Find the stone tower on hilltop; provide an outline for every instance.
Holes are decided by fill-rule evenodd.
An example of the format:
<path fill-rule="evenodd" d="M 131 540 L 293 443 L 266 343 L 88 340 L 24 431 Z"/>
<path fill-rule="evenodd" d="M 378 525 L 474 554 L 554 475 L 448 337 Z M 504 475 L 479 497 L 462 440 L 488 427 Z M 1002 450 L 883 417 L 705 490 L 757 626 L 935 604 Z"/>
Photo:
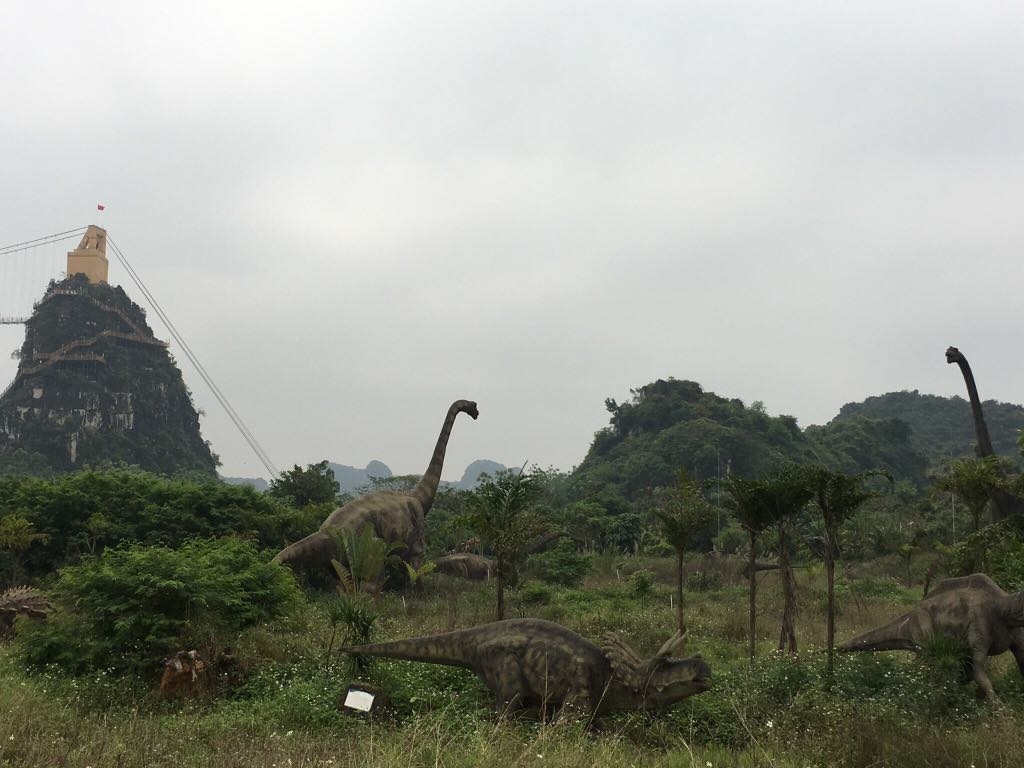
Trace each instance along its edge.
<path fill-rule="evenodd" d="M 147 324 L 144 311 L 130 299 L 122 289 L 108 284 L 105 230 L 90 225 L 77 248 L 68 253 L 67 279 L 51 282 L 27 323 L 16 377 L 0 395 L 0 474 L 26 473 L 47 475 L 77 470 L 85 465 L 126 464 L 165 475 L 193 471 L 214 476 L 217 460 L 201 437 L 198 416 L 177 366 L 169 354 L 167 343 L 156 338 Z"/>
<path fill-rule="evenodd" d="M 106 256 L 106 231 L 94 225 L 89 225 L 77 249 L 67 253 L 67 277 L 79 274 L 85 275 L 91 285 L 107 283 L 109 262 Z"/>

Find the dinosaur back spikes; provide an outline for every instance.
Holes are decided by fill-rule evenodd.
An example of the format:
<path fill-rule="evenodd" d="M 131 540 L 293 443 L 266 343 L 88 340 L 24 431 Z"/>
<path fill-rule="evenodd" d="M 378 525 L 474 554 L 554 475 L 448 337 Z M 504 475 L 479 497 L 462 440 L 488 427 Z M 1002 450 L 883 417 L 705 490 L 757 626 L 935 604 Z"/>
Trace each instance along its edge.
<path fill-rule="evenodd" d="M 52 610 L 52 605 L 45 596 L 33 588 L 26 586 L 11 587 L 0 594 L 0 622 L 9 623 L 16 614 L 31 618 L 45 618 Z"/>

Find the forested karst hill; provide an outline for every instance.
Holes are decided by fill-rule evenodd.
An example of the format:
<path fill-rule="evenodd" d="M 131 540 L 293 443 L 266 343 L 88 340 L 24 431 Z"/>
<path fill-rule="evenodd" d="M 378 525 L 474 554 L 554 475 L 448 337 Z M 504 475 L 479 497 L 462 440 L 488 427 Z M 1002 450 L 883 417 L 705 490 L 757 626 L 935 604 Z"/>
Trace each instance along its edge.
<path fill-rule="evenodd" d="M 844 404 L 833 422 L 860 417 L 875 419 L 901 419 L 911 428 L 911 442 L 919 452 L 933 460 L 941 457 L 974 455 L 975 433 L 970 403 L 960 396 L 944 397 L 920 393 L 915 390 L 888 393 L 868 398 L 861 402 Z M 1024 427 L 1024 406 L 991 400 L 981 403 L 995 453 L 1017 462 L 1020 456 L 1017 440 Z"/>
<path fill-rule="evenodd" d="M 845 405 L 838 416 L 825 425 L 801 430 L 792 416 L 769 416 L 760 402 L 750 405 L 706 391 L 697 382 L 671 379 L 656 381 L 631 391 L 631 400 L 621 404 L 610 398 L 606 401 L 611 423 L 597 432 L 584 460 L 572 473 L 573 496 L 600 500 L 609 510 L 623 509 L 646 489 L 673 485 L 681 468 L 697 481 L 733 473 L 754 478 L 787 462 L 820 462 L 834 469 L 850 472 L 876 468 L 888 469 L 895 477 L 923 487 L 928 469 L 950 456 L 972 456 L 974 440 L 970 406 L 965 400 L 907 392 L 893 393 Z M 990 401 L 983 405 L 996 450 L 1010 458 L 1019 457 L 1016 440 L 1024 423 L 1024 407 Z"/>
<path fill-rule="evenodd" d="M 26 337 L 19 354 L 18 375 L 0 399 L 0 474 L 27 472 L 45 475 L 108 463 L 133 465 L 162 475 L 194 471 L 213 477 L 217 461 L 200 435 L 198 415 L 181 375 L 164 342 L 156 339 L 146 322 L 145 313 L 119 288 L 104 283 L 90 284 L 84 275 L 75 275 L 60 282 L 52 282 L 26 325 Z"/>

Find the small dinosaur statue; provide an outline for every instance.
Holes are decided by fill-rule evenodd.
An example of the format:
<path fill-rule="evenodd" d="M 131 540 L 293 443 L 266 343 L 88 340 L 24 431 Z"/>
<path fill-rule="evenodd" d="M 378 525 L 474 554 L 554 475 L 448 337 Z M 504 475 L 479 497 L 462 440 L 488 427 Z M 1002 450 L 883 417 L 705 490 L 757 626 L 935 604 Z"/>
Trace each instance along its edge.
<path fill-rule="evenodd" d="M 496 565 L 494 559 L 471 553 L 459 553 L 440 557 L 434 560 L 437 573 L 479 581 L 489 580 L 494 573 Z"/>
<path fill-rule="evenodd" d="M 20 615 L 31 618 L 45 618 L 52 610 L 52 606 L 46 597 L 33 588 L 26 586 L 18 586 L 7 589 L 0 594 L 0 631 L 10 628 L 16 616 Z"/>
<path fill-rule="evenodd" d="M 965 643 L 970 653 L 962 682 L 976 681 L 981 695 L 991 704 L 998 706 L 999 702 L 986 671 L 987 658 L 1009 651 L 1013 653 L 1020 671 L 1024 676 L 1024 592 L 1008 594 L 985 574 L 977 573 L 969 576 L 945 579 L 937 583 L 932 591 L 907 613 L 874 630 L 859 635 L 837 647 L 839 651 L 913 650 L 919 652 L 931 635 L 942 635 Z"/>
<path fill-rule="evenodd" d="M 479 416 L 476 402 L 458 399 L 450 406 L 426 472 L 414 489 L 409 492 L 377 491 L 359 497 L 334 510 L 325 520 L 318 531 L 284 548 L 273 560 L 277 563 L 294 563 L 308 566 L 320 564 L 327 566 L 331 558 L 344 559 L 335 539 L 330 535 L 331 531 L 342 531 L 357 535 L 366 525 L 371 525 L 378 537 L 389 543 L 400 543 L 403 547 L 395 553 L 418 570 L 423 565 L 425 552 L 425 517 L 434 502 L 440 479 L 447 443 L 455 420 L 459 413 L 467 413 L 475 420 Z M 382 572 L 375 582 L 365 585 L 372 589 L 379 587 L 384 578 Z"/>
<path fill-rule="evenodd" d="M 600 647 L 561 625 L 539 619 L 526 618 L 504 620 L 442 634 L 343 648 L 349 653 L 464 667 L 478 675 L 493 695 L 497 711 L 526 710 L 544 711 L 550 706 L 578 706 L 592 717 L 608 711 L 634 708 L 659 710 L 711 687 L 711 669 L 700 656 L 673 660 L 669 656 L 682 642 L 685 636 L 677 631 L 652 658 L 642 661 L 624 640 L 613 634 L 607 635 Z"/>

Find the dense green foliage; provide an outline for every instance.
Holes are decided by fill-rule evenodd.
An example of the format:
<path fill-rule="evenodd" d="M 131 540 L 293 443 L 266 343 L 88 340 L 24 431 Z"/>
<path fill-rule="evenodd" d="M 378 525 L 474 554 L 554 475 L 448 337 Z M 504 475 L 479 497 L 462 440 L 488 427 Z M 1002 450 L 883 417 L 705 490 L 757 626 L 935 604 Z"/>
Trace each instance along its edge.
<path fill-rule="evenodd" d="M 27 625 L 23 645 L 26 661 L 37 668 L 52 664 L 75 674 L 97 669 L 142 671 L 158 669 L 161 657 L 186 645 L 203 647 L 208 653 L 232 643 L 239 631 L 258 622 L 272 620 L 300 601 L 300 594 L 290 571 L 261 558 L 251 543 L 229 537 L 216 540 L 194 539 L 176 549 L 160 546 L 127 545 L 106 550 L 102 555 L 85 559 L 81 564 L 64 568 L 50 593 L 61 609 L 51 620 Z"/>
<path fill-rule="evenodd" d="M 324 768 L 357 764 L 369 768 L 557 765 L 572 768 L 715 766 L 801 768 L 805 766 L 951 768 L 973 764 L 1004 768 L 1020 764 L 1024 688 L 1011 658 L 995 660 L 993 679 L 1006 707 L 996 716 L 975 700 L 971 686 L 957 686 L 954 648 L 931 648 L 923 655 L 888 653 L 839 656 L 831 689 L 826 686 L 819 614 L 813 611 L 823 587 L 819 574 L 801 574 L 798 583 L 810 648 L 798 658 L 762 653 L 754 665 L 747 664 L 734 623 L 744 600 L 724 561 L 712 566 L 722 585 L 691 596 L 689 652 L 701 652 L 714 670 L 714 688 L 663 713 L 624 713 L 606 718 L 601 729 L 588 730 L 575 718 L 565 717 L 553 723 L 497 718 L 489 711 L 485 687 L 466 670 L 380 659 L 359 674 L 389 700 L 371 719 L 338 709 L 350 677 L 344 664 L 327 660 L 333 600 L 311 599 L 287 625 L 270 632 L 258 626 L 240 631 L 236 648 L 242 669 L 226 690 L 220 688 L 183 703 L 155 699 L 148 678 L 142 683 L 101 671 L 73 679 L 50 671 L 26 673 L 19 663 L 20 645 L 0 649 L 0 764 L 19 767 L 66 764 L 105 767 L 287 765 Z M 592 578 L 579 590 L 547 586 L 540 601 L 531 581 L 511 595 L 514 612 L 556 620 L 593 639 L 612 629 L 622 632 L 642 656 L 652 653 L 673 629 L 668 602 L 670 562 L 648 559 L 642 572 L 653 578 L 642 599 L 634 597 L 630 579 Z M 378 640 L 443 630 L 451 620 L 465 627 L 487 613 L 494 591 L 435 576 L 420 603 L 385 595 L 371 606 L 381 614 Z M 839 636 L 845 638 L 893 615 L 918 598 L 921 589 L 902 589 L 879 563 L 876 576 L 842 583 Z M 762 607 L 766 618 L 779 611 L 770 594 Z M 759 644 L 766 650 L 770 639 L 761 634 Z"/>
<path fill-rule="evenodd" d="M 86 555 L 100 553 L 106 547 L 125 541 L 176 546 L 190 538 L 223 536 L 229 534 L 251 536 L 264 547 L 278 549 L 288 540 L 296 540 L 317 527 L 325 514 L 324 508 L 312 507 L 299 511 L 245 486 L 232 486 L 213 480 L 171 480 L 136 470 L 83 471 L 48 480 L 25 476 L 0 478 L 0 518 L 13 514 L 27 521 L 45 540 L 35 542 L 20 555 L 24 575 L 36 579 Z M 0 580 L 13 565 L 11 553 L 0 548 Z"/>
<path fill-rule="evenodd" d="M 218 461 L 200 435 L 199 418 L 180 372 L 165 346 L 155 339 L 145 320 L 145 313 L 118 287 L 89 283 L 83 275 L 75 275 L 59 283 L 52 283 L 26 324 L 26 336 L 20 355 L 18 379 L 0 401 L 0 475 L 29 471 L 40 475 L 67 472 L 83 467 L 110 464 L 130 465 L 167 475 L 194 471 L 213 477 Z"/>

